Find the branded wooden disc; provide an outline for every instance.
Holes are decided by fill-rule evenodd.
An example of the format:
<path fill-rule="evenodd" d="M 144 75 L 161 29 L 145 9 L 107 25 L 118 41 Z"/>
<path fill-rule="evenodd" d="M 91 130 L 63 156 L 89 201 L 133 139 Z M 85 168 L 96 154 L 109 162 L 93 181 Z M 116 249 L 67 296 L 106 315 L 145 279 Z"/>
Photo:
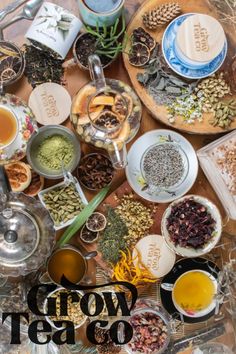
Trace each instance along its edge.
<path fill-rule="evenodd" d="M 150 235 L 146 236 L 137 243 L 133 251 L 132 258 L 135 265 L 138 263 L 138 253 L 141 258 L 142 263 L 150 272 L 153 276 L 158 278 L 163 276 L 167 274 L 171 270 L 175 263 L 176 257 L 175 253 L 168 248 L 163 237 L 159 235 Z"/>
<path fill-rule="evenodd" d="M 67 90 L 62 86 L 58 84 L 54 83 L 45 83 L 36 87 L 32 92 L 29 98 L 29 106 L 32 110 L 36 117 L 37 122 L 43 125 L 58 125 L 64 122 L 68 117 L 70 113 L 71 103 L 71 98 Z"/>
<path fill-rule="evenodd" d="M 225 34 L 222 25 L 214 18 L 208 15 L 200 14 L 194 14 L 186 19 L 181 25 L 178 30 L 177 37 L 176 36 L 177 45 L 180 50 L 185 56 L 191 60 L 199 62 L 207 62 L 212 60 L 219 55 L 222 50 L 224 46 L 225 40 Z"/>

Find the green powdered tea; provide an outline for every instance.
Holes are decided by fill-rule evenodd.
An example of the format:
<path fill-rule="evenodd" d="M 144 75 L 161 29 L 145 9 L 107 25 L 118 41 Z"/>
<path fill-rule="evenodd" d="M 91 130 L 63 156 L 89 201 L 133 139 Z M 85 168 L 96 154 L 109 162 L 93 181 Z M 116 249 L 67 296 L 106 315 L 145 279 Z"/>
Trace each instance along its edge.
<path fill-rule="evenodd" d="M 37 157 L 41 165 L 46 168 L 56 170 L 61 170 L 63 166 L 67 166 L 71 161 L 73 157 L 74 150 L 73 145 L 70 141 L 63 136 L 59 135 L 54 135 L 44 139 L 40 145 L 37 153 Z"/>

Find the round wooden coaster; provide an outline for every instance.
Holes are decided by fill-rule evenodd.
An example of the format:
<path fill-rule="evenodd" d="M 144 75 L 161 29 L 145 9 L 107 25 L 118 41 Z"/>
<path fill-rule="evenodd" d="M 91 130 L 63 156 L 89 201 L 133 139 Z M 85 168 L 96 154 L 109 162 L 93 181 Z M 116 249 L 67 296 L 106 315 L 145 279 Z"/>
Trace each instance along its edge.
<path fill-rule="evenodd" d="M 176 257 L 175 253 L 169 249 L 163 237 L 159 235 L 147 235 L 136 244 L 132 254 L 133 262 L 136 266 L 138 263 L 138 254 L 140 255 L 142 264 L 145 266 L 154 277 L 158 278 L 162 277 L 168 273 L 173 267 L 175 263 Z"/>
<path fill-rule="evenodd" d="M 45 83 L 36 87 L 32 92 L 29 98 L 29 106 L 32 110 L 35 115 L 37 122 L 43 125 L 58 125 L 64 122 L 68 117 L 70 113 L 71 103 L 71 98 L 67 90 L 62 86 L 58 84 L 54 83 Z"/>
<path fill-rule="evenodd" d="M 214 18 L 208 15 L 202 14 L 195 14 L 187 18 L 179 27 L 176 40 L 179 48 L 182 53 L 191 60 L 199 62 L 208 62 L 212 60 L 220 54 L 223 49 L 225 41 L 225 34 L 223 28 L 219 22 Z"/>

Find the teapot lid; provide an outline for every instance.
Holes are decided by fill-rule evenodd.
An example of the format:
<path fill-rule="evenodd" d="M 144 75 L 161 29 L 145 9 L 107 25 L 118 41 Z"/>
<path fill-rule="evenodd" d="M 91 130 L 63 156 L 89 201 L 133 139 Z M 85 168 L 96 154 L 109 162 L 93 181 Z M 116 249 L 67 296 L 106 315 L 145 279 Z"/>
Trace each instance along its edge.
<path fill-rule="evenodd" d="M 0 262 L 8 262 L 9 264 L 13 264 L 17 262 L 23 261 L 30 257 L 34 253 L 37 248 L 39 241 L 40 234 L 38 226 L 36 222 L 32 216 L 27 212 L 15 209 L 13 205 L 13 207 L 4 209 L 0 215 Z"/>

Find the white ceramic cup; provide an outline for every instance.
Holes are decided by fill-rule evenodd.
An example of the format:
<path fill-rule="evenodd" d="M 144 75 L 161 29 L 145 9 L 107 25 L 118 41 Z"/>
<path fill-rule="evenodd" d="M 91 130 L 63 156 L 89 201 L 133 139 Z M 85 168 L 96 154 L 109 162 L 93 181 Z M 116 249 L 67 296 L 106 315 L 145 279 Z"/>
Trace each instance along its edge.
<path fill-rule="evenodd" d="M 217 280 L 209 273 L 205 271 L 201 270 L 192 270 L 184 273 L 176 280 L 173 286 L 172 293 L 172 300 L 177 310 L 185 316 L 187 317 L 198 318 L 206 315 L 210 313 L 216 306 L 216 301 L 214 297 L 214 296 L 217 292 Z M 214 286 L 215 291 L 213 296 L 212 301 L 208 307 L 199 311 L 197 311 L 193 313 L 186 312 L 175 300 L 174 295 L 174 290 L 177 284 L 183 277 L 190 273 L 194 273 L 195 272 L 202 273 L 208 276 L 210 280 L 211 280 Z"/>
<path fill-rule="evenodd" d="M 14 111 L 2 104 L 0 104 L 0 108 L 9 112 L 12 116 L 12 117 L 15 121 L 16 125 L 16 132 L 10 141 L 6 144 L 0 144 L 0 149 L 4 149 L 11 145 L 16 139 L 18 135 L 19 129 L 19 123 L 15 113 L 14 112 Z"/>

